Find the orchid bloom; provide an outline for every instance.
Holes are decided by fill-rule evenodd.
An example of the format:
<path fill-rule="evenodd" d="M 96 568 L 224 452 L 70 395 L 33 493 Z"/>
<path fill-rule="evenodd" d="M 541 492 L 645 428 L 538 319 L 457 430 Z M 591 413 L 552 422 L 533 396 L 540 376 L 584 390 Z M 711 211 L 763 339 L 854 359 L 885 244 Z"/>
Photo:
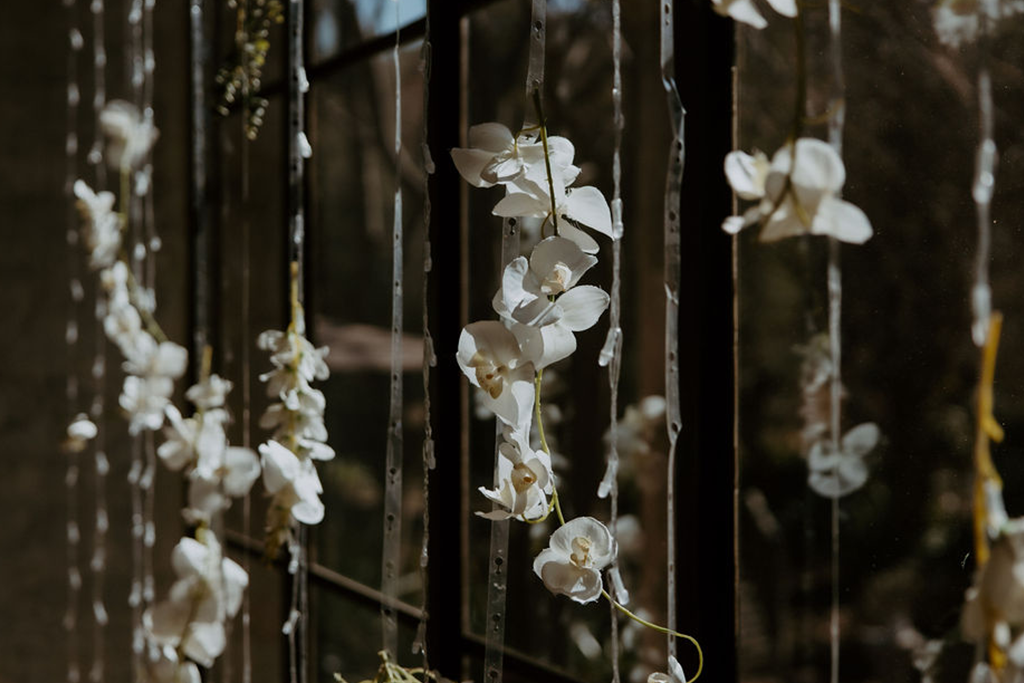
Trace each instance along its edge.
<path fill-rule="evenodd" d="M 100 126 L 108 138 L 105 153 L 110 166 L 117 168 L 137 168 L 158 138 L 160 133 L 153 125 L 151 116 L 144 116 L 134 104 L 121 100 L 107 102 L 99 117 Z"/>
<path fill-rule="evenodd" d="M 603 194 L 597 188 L 590 186 L 569 188 L 553 170 L 554 203 L 556 216 L 561 219 L 558 223 L 558 235 L 574 242 L 586 253 L 593 254 L 600 250 L 595 240 L 575 225 L 579 224 L 616 240 L 609 205 Z M 551 190 L 545 178 L 544 184 L 522 183 L 510 186 L 507 195 L 491 210 L 494 215 L 504 217 L 525 217 L 548 218 L 552 212 Z"/>
<path fill-rule="evenodd" d="M 273 439 L 259 446 L 264 477 L 264 486 L 273 499 L 272 505 L 289 511 L 291 516 L 295 521 L 305 524 L 318 524 L 324 517 L 324 507 L 318 496 L 323 490 L 315 468 L 310 460 L 301 461 L 292 451 Z"/>
<path fill-rule="evenodd" d="M 753 0 L 713 0 L 713 7 L 716 12 L 724 16 L 728 16 L 735 20 L 749 25 L 756 29 L 764 29 L 768 23 L 755 6 Z M 769 5 L 778 13 L 787 17 L 794 17 L 798 14 L 795 0 L 768 0 Z"/>
<path fill-rule="evenodd" d="M 848 431 L 842 438 L 839 452 L 835 453 L 830 440 L 819 440 L 812 445 L 808 455 L 809 478 L 807 483 L 819 495 L 830 498 L 842 497 L 862 487 L 867 482 L 868 472 L 864 458 L 878 443 L 880 436 L 879 428 L 873 423 L 864 423 Z"/>
<path fill-rule="evenodd" d="M 530 448 L 526 434 L 513 431 L 506 426 L 503 441 L 499 446 L 498 473 L 498 483 L 494 491 L 480 486 L 480 492 L 487 498 L 503 508 L 487 512 L 476 512 L 479 516 L 493 520 L 516 518 L 526 521 L 542 518 L 547 512 L 547 496 L 553 491 L 553 479 L 550 457 L 542 451 L 534 451 Z"/>
<path fill-rule="evenodd" d="M 235 616 L 240 607 L 244 590 L 248 584 L 248 575 L 236 562 L 222 556 L 219 543 L 209 530 L 202 534 L 204 541 L 183 537 L 172 553 L 172 566 L 179 579 L 170 588 L 168 600 L 159 603 L 145 612 L 143 622 L 151 642 L 157 646 L 174 648 L 204 667 L 210 667 L 226 646 L 225 621 Z"/>
<path fill-rule="evenodd" d="M 116 260 L 122 242 L 119 217 L 114 210 L 115 196 L 109 191 L 94 192 L 85 182 L 79 179 L 74 183 L 73 190 L 77 200 L 76 204 L 83 219 L 83 232 L 86 246 L 89 251 L 90 267 L 94 269 L 111 267 Z"/>
<path fill-rule="evenodd" d="M 596 258 L 584 253 L 576 243 L 562 237 L 551 237 L 539 243 L 532 253 L 529 261 L 524 257 L 515 258 L 505 269 L 501 288 L 492 302 L 497 313 L 512 324 L 511 331 L 518 341 L 523 355 L 539 370 L 570 355 L 576 348 L 575 332 L 590 329 L 609 305 L 609 296 L 601 288 L 586 285 L 575 286 L 584 273 L 596 263 Z"/>
<path fill-rule="evenodd" d="M 460 336 L 457 355 L 458 364 L 471 383 L 484 390 L 483 397 L 484 405 L 506 424 L 519 431 L 530 422 L 535 397 L 533 364 L 525 359 L 515 336 L 500 321 L 477 321 L 466 326 Z"/>
<path fill-rule="evenodd" d="M 469 148 L 456 148 L 451 150 L 451 156 L 459 172 L 465 180 L 475 187 L 491 187 L 498 184 L 509 184 L 524 180 L 546 187 L 547 179 L 543 143 L 536 133 L 520 133 L 516 138 L 504 124 L 490 122 L 472 126 L 469 131 Z M 549 159 L 553 172 L 557 171 L 564 184 L 572 184 L 581 170 L 572 164 L 575 151 L 571 142 L 563 136 L 549 136 L 548 141 Z"/>
<path fill-rule="evenodd" d="M 549 541 L 550 545 L 536 557 L 533 567 L 534 571 L 552 593 L 564 595 L 581 604 L 592 602 L 599 598 L 603 589 L 601 571 L 614 560 L 617 550 L 615 541 L 608 529 L 599 521 L 591 517 L 579 517 L 569 521 L 554 532 Z"/>
<path fill-rule="evenodd" d="M 845 181 L 845 168 L 842 160 L 833 148 L 823 141 L 811 138 L 800 138 L 793 147 L 791 143 L 778 150 L 769 165 L 763 152 L 752 156 L 740 151 L 731 152 L 725 159 L 725 174 L 740 199 L 759 201 L 757 205 L 740 216 L 727 217 L 722 228 L 733 235 L 751 224 L 763 223 L 760 240 L 771 241 L 798 235 L 829 235 L 843 242 L 862 244 L 873 235 L 869 220 L 859 208 L 837 196 Z"/>

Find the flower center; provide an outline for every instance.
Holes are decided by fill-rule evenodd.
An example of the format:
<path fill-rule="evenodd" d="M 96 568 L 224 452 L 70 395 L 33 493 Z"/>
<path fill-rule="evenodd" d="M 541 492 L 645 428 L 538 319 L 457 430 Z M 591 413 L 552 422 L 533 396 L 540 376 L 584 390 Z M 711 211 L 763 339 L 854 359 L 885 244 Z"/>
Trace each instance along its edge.
<path fill-rule="evenodd" d="M 580 568 L 588 568 L 592 565 L 590 554 L 592 543 L 590 539 L 586 537 L 577 537 L 573 539 L 571 546 L 573 551 L 570 557 L 571 562 L 576 566 Z"/>
<path fill-rule="evenodd" d="M 490 395 L 492 399 L 496 399 L 502 394 L 504 386 L 504 380 L 509 370 L 504 364 L 497 364 L 490 358 L 483 356 L 478 350 L 467 364 L 475 369 L 476 377 L 479 384 Z"/>
<path fill-rule="evenodd" d="M 514 465 L 511 475 L 511 480 L 513 487 L 517 493 L 522 493 L 527 490 L 536 483 L 537 477 L 529 467 L 521 462 Z"/>
<path fill-rule="evenodd" d="M 564 292 L 568 287 L 572 274 L 571 269 L 563 262 L 557 262 L 541 284 L 541 289 L 543 293 L 550 295 L 558 294 Z"/>

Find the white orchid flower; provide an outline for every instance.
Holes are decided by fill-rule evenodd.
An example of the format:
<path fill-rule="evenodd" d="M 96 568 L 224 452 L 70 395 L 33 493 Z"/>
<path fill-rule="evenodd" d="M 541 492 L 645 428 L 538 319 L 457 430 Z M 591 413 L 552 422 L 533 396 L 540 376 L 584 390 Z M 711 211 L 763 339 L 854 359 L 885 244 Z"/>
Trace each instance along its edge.
<path fill-rule="evenodd" d="M 535 184 L 546 184 L 546 168 L 543 144 L 537 134 L 526 133 L 514 138 L 511 131 L 504 125 L 494 122 L 474 125 L 469 131 L 469 147 L 451 149 L 451 156 L 459 172 L 465 180 L 475 187 L 491 187 L 497 184 L 508 184 L 525 179 Z M 547 139 L 552 174 L 557 174 L 565 185 L 572 184 L 581 170 L 572 164 L 575 151 L 571 142 L 564 137 L 552 136 Z"/>
<path fill-rule="evenodd" d="M 576 285 L 582 276 L 597 263 L 597 258 L 583 252 L 575 242 L 562 237 L 552 236 L 538 243 L 532 251 L 529 261 L 524 257 L 515 258 L 503 271 L 502 285 L 494 299 L 494 308 L 502 317 L 528 324 L 541 313 L 541 309 L 546 306 L 548 297 L 560 295 Z"/>
<path fill-rule="evenodd" d="M 66 437 L 62 444 L 64 451 L 70 453 L 78 453 L 83 451 L 86 447 L 89 441 L 93 439 L 97 434 L 97 427 L 89 418 L 85 413 L 79 413 L 68 425 L 66 429 Z"/>
<path fill-rule="evenodd" d="M 502 520 L 515 517 L 525 521 L 543 517 L 547 512 L 547 496 L 553 491 L 553 480 L 550 457 L 542 451 L 533 451 L 529 446 L 528 439 L 524 433 L 516 433 L 506 427 L 503 441 L 499 446 L 498 475 L 498 485 L 493 491 L 481 486 L 479 491 L 491 501 L 500 505 L 503 509 L 475 513 L 482 517 L 493 520 Z"/>
<path fill-rule="evenodd" d="M 205 532 L 205 542 L 183 537 L 172 553 L 172 566 L 179 579 L 171 587 L 167 600 L 146 611 L 143 622 L 151 641 L 158 646 L 176 648 L 189 658 L 208 668 L 224 650 L 226 643 L 224 621 L 235 616 L 240 607 L 244 590 L 248 584 L 248 575 L 236 562 L 222 556 L 219 544 L 211 533 Z"/>
<path fill-rule="evenodd" d="M 820 440 L 813 444 L 808 455 L 809 478 L 807 483 L 819 495 L 830 498 L 842 497 L 862 487 L 868 479 L 868 470 L 863 458 L 879 443 L 880 431 L 875 423 L 864 423 L 853 428 L 844 435 L 840 443 L 840 452 L 834 453 L 830 440 Z"/>
<path fill-rule="evenodd" d="M 201 675 L 197 666 L 194 662 L 186 661 L 179 661 L 178 654 L 174 647 L 166 646 L 159 649 L 159 655 L 157 660 L 149 664 L 150 679 L 155 683 L 201 683 Z"/>
<path fill-rule="evenodd" d="M 458 364 L 472 384 L 484 390 L 483 403 L 506 424 L 517 430 L 521 430 L 530 423 L 535 395 L 534 382 L 535 367 L 523 355 L 516 337 L 500 321 L 477 321 L 466 326 L 460 336 L 457 357 Z"/>
<path fill-rule="evenodd" d="M 753 156 L 736 151 L 726 156 L 725 171 L 730 184 L 742 199 L 761 201 L 742 216 L 730 216 L 723 222 L 723 229 L 733 234 L 754 223 L 764 223 L 760 236 L 761 241 L 771 241 L 798 235 L 828 235 L 844 242 L 859 244 L 866 242 L 873 234 L 869 220 L 859 208 L 837 196 L 845 181 L 845 168 L 842 160 L 832 147 L 823 141 L 811 138 L 800 138 L 794 147 L 788 144 L 776 152 L 769 167 L 765 169 L 764 155 Z"/>
<path fill-rule="evenodd" d="M 617 551 L 615 541 L 607 528 L 599 521 L 591 517 L 579 517 L 569 521 L 552 534 L 548 547 L 536 557 L 533 567 L 534 571 L 552 593 L 566 596 L 582 604 L 593 602 L 599 598 L 603 589 L 601 570 L 613 561 Z"/>
<path fill-rule="evenodd" d="M 543 307 L 533 307 L 537 314 L 527 323 L 517 323 L 512 326 L 512 331 L 519 343 L 523 357 L 539 370 L 571 355 L 576 349 L 575 332 L 586 330 L 593 326 L 608 306 L 610 300 L 608 294 L 595 286 L 577 286 L 560 296 L 554 301 L 542 301 Z"/>
<path fill-rule="evenodd" d="M 204 380 L 190 387 L 185 393 L 185 398 L 201 410 L 208 410 L 224 406 L 227 394 L 231 391 L 233 384 L 230 380 L 224 379 L 215 374 L 212 374 Z"/>
<path fill-rule="evenodd" d="M 716 12 L 724 16 L 729 16 L 735 20 L 749 25 L 756 29 L 762 29 L 767 26 L 767 21 L 755 6 L 753 0 L 713 0 L 713 7 Z M 787 17 L 794 17 L 798 14 L 795 0 L 768 0 L 769 5 L 778 13 Z"/>
<path fill-rule="evenodd" d="M 1024 0 L 940 0 L 935 6 L 933 12 L 933 23 L 940 42 L 957 49 L 963 44 L 976 40 L 979 30 L 979 13 L 986 14 L 990 29 L 995 28 L 1001 20 L 1024 12 Z"/>
<path fill-rule="evenodd" d="M 615 239 L 609 205 L 603 194 L 597 188 L 590 186 L 569 189 L 557 174 L 553 174 L 555 214 L 562 220 L 558 220 L 558 235 L 574 242 L 586 253 L 593 254 L 600 250 L 596 241 L 575 225 L 579 224 Z M 511 185 L 506 196 L 491 210 L 494 215 L 505 217 L 525 217 L 548 218 L 552 211 L 551 192 L 546 177 L 543 183 L 530 182 Z"/>
<path fill-rule="evenodd" d="M 264 478 L 264 485 L 268 493 L 273 496 L 273 505 L 289 510 L 295 521 L 308 525 L 317 524 L 324 518 L 324 507 L 318 496 L 323 490 L 319 478 L 311 460 L 302 461 L 290 450 L 276 441 L 271 440 L 259 446 Z"/>
<path fill-rule="evenodd" d="M 107 268 L 114 264 L 121 246 L 120 218 L 114 210 L 115 196 L 109 191 L 94 192 L 85 182 L 79 179 L 73 186 L 74 195 L 78 198 L 76 204 L 84 221 L 83 228 L 85 243 L 90 255 L 90 265 L 93 269 Z"/>
<path fill-rule="evenodd" d="M 164 413 L 173 392 L 173 382 L 169 377 L 161 376 L 143 377 L 128 375 L 124 380 L 119 398 L 119 404 L 129 417 L 129 433 L 135 435 L 144 430 L 155 431 L 163 425 Z"/>
<path fill-rule="evenodd" d="M 99 115 L 100 126 L 108 138 L 105 152 L 109 165 L 115 168 L 137 168 L 144 160 L 146 155 L 159 136 L 159 132 L 155 127 L 150 117 L 144 116 L 134 104 L 121 100 L 109 101 Z"/>
<path fill-rule="evenodd" d="M 272 352 L 271 361 L 278 370 L 289 370 L 307 382 L 328 379 L 329 369 L 324 359 L 329 351 L 327 347 L 316 348 L 302 335 L 293 331 L 266 330 L 259 335 L 257 342 L 260 349 Z M 271 391 L 274 387 L 271 379 L 276 373 L 272 371 L 260 376 L 261 382 L 271 380 L 271 384 L 268 388 L 268 396 L 274 397 L 279 391 Z"/>

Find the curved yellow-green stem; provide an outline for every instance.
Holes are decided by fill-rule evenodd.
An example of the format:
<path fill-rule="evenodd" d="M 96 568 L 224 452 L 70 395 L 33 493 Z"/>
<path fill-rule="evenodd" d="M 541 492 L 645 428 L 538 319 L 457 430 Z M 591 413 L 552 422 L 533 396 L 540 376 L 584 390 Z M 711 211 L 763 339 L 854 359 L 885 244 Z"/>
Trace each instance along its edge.
<path fill-rule="evenodd" d="M 696 649 L 698 654 L 698 669 L 695 675 L 685 683 L 692 683 L 700 677 L 703 669 L 703 653 L 699 643 L 694 637 L 658 625 L 643 619 L 635 614 L 612 598 L 606 590 L 602 589 L 601 594 L 615 607 L 631 619 L 642 625 L 662 633 L 684 639 L 692 643 Z"/>

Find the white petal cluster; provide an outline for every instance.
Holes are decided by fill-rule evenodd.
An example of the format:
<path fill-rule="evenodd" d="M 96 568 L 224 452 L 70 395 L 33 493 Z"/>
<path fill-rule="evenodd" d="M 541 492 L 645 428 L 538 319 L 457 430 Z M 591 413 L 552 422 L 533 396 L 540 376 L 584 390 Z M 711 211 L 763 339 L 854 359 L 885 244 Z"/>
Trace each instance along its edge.
<path fill-rule="evenodd" d="M 591 517 L 581 517 L 570 520 L 551 535 L 548 547 L 536 557 L 533 570 L 551 592 L 566 596 L 577 602 L 584 604 L 598 600 L 603 589 L 601 571 L 614 560 L 617 550 L 616 543 L 608 529 L 599 521 Z"/>
<path fill-rule="evenodd" d="M 114 210 L 115 196 L 109 191 L 96 192 L 86 183 L 80 179 L 74 183 L 73 190 L 77 198 L 76 205 L 83 220 L 82 230 L 85 244 L 89 252 L 90 268 L 109 268 L 116 260 L 121 246 L 121 228 L 119 216 Z"/>
<path fill-rule="evenodd" d="M 149 643 L 161 651 L 161 659 L 152 665 L 151 672 L 155 680 L 177 683 L 191 683 L 199 680 L 198 665 L 209 668 L 226 647 L 226 622 L 237 614 L 249 580 L 246 572 L 235 562 L 222 556 L 220 544 L 209 529 L 201 529 L 197 539 L 183 537 L 172 552 L 172 563 L 177 579 L 170 589 L 168 598 L 147 610 L 142 618 Z"/>
<path fill-rule="evenodd" d="M 1000 21 L 1017 14 L 1024 14 L 1024 0 L 941 0 L 934 6 L 932 18 L 935 30 L 940 42 L 954 48 L 959 48 L 963 43 L 975 42 L 979 33 L 980 19 L 983 15 L 991 30 L 999 26 Z"/>
<path fill-rule="evenodd" d="M 273 431 L 272 438 L 260 446 L 264 487 L 273 500 L 268 511 L 267 555 L 275 555 L 279 547 L 294 540 L 293 530 L 297 524 L 318 524 L 324 517 L 324 507 L 319 497 L 323 490 L 313 460 L 331 460 L 336 453 L 325 443 L 328 435 L 324 422 L 325 398 L 322 392 L 312 387 L 311 382 L 325 380 L 329 373 L 326 361 L 327 347 L 316 348 L 302 335 L 301 326 L 294 325 L 285 331 L 264 331 L 258 338 L 259 348 L 270 352 L 274 369 L 260 376 L 261 381 L 266 382 L 268 396 L 275 399 L 260 419 L 260 427 Z"/>
<path fill-rule="evenodd" d="M 169 405 L 175 381 L 183 375 L 187 366 L 187 351 L 179 345 L 169 341 L 158 341 L 143 325 L 140 311 L 134 302 L 129 283 L 130 275 L 125 262 L 120 260 L 100 272 L 100 279 L 107 298 L 107 313 L 103 322 L 107 336 L 120 350 L 125 359 L 123 366 L 126 375 L 118 402 L 130 419 L 129 430 L 133 435 L 145 430 L 157 430 L 163 425 L 165 410 Z"/>
<path fill-rule="evenodd" d="M 159 136 L 159 131 L 153 124 L 152 117 L 143 115 L 135 105 L 122 100 L 109 101 L 100 114 L 99 123 L 103 132 L 107 137 L 105 156 L 109 165 L 114 168 L 129 169 L 138 168 Z"/>
<path fill-rule="evenodd" d="M 763 16 L 756 7 L 753 0 L 712 0 L 714 10 L 721 15 L 730 17 L 735 20 L 749 25 L 756 29 L 762 29 L 767 26 L 767 22 Z M 767 0 L 769 4 L 775 12 L 787 17 L 794 17 L 798 14 L 795 0 Z"/>
<path fill-rule="evenodd" d="M 849 430 L 841 439 L 839 451 L 836 452 L 830 439 L 820 439 L 811 446 L 808 456 L 809 477 L 808 482 L 810 488 L 820 495 L 829 498 L 840 498 L 862 487 L 868 479 L 868 468 L 863 458 L 876 447 L 880 437 L 880 431 L 875 423 L 863 423 Z"/>
<path fill-rule="evenodd" d="M 573 164 L 575 150 L 571 142 L 564 137 L 552 136 L 547 139 L 549 153 L 546 161 L 542 140 L 536 132 L 523 132 L 514 137 L 508 128 L 498 123 L 484 123 L 472 127 L 469 132 L 470 148 L 456 148 L 451 151 L 453 160 L 464 180 L 477 187 L 505 186 L 506 195 L 492 210 L 493 215 L 505 217 L 535 217 L 550 222 L 557 218 L 559 235 L 576 243 L 586 253 L 596 253 L 599 249 L 597 243 L 578 226 L 583 226 L 615 239 L 609 205 L 601 192 L 593 186 L 571 187 L 581 170 Z M 551 170 L 550 183 L 547 170 L 549 163 Z"/>
<path fill-rule="evenodd" d="M 479 489 L 482 494 L 500 507 L 490 512 L 476 512 L 479 516 L 494 520 L 514 518 L 527 521 L 543 518 L 548 514 L 548 498 L 553 490 L 553 476 L 550 456 L 542 450 L 536 452 L 530 448 L 528 435 L 514 432 L 507 426 L 504 432 L 504 442 L 499 445 L 498 476 L 499 486 L 492 490 L 483 487 Z"/>
<path fill-rule="evenodd" d="M 214 514 L 229 507 L 231 499 L 246 495 L 261 472 L 259 461 L 252 449 L 230 446 L 225 429 L 229 416 L 224 407 L 226 396 L 233 384 L 214 374 L 187 390 L 186 397 L 198 408 L 192 417 L 184 418 L 175 406 L 168 404 L 165 408 L 167 423 L 164 429 L 166 440 L 158 449 L 157 454 L 167 467 L 173 471 L 184 470 L 189 481 L 188 502 L 184 515 L 191 523 L 209 524 Z"/>
<path fill-rule="evenodd" d="M 811 138 L 800 138 L 795 145 L 789 143 L 776 152 L 770 163 L 761 151 L 751 155 L 738 151 L 731 152 L 725 159 L 725 172 L 730 185 L 741 199 L 758 202 L 741 216 L 729 216 L 723 223 L 723 230 L 733 234 L 753 224 L 762 224 L 760 240 L 773 241 L 797 235 L 828 235 L 846 243 L 863 244 L 873 235 L 871 224 L 863 211 L 851 203 L 840 199 L 838 195 L 845 181 L 845 168 L 842 160 L 832 147 L 824 141 Z"/>

